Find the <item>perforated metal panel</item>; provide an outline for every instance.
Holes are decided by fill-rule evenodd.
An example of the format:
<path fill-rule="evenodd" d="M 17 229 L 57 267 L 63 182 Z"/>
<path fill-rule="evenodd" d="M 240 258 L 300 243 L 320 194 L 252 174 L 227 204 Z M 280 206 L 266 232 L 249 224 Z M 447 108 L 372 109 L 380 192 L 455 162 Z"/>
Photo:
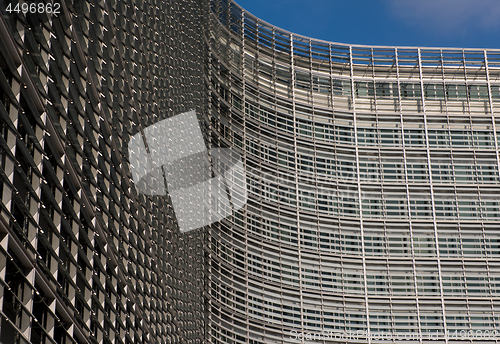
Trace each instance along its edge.
<path fill-rule="evenodd" d="M 61 2 L 60 14 L 5 12 L 9 3 L 2 2 L 1 35 L 0 171 L 1 219 L 0 277 L 1 343 L 17 343 L 201 343 L 205 341 L 204 286 L 204 231 L 180 234 L 168 197 L 141 195 L 132 183 L 127 147 L 130 137 L 151 124 L 191 109 L 200 113 L 204 110 L 203 53 L 200 4 L 196 1 L 89 1 Z"/>

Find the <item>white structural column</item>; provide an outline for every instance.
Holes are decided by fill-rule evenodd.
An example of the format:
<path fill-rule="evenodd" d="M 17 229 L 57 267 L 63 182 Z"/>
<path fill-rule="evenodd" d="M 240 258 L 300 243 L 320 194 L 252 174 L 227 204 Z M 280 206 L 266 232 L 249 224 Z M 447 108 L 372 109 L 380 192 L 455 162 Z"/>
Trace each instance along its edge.
<path fill-rule="evenodd" d="M 416 266 L 415 253 L 414 246 L 413 229 L 411 213 L 411 208 L 409 187 L 408 182 L 408 172 L 406 154 L 406 148 L 404 134 L 404 124 L 402 108 L 400 80 L 399 69 L 398 53 L 398 49 L 395 47 L 395 54 L 396 70 L 398 89 L 398 102 L 400 115 L 402 136 L 403 154 L 404 162 L 405 184 L 406 193 L 409 224 L 410 241 L 411 249 L 412 271 L 413 273 L 416 302 L 416 306 L 418 327 L 419 339 L 422 340 L 422 333 L 420 321 L 420 311 L 418 290 L 418 286 Z"/>
<path fill-rule="evenodd" d="M 496 129 L 495 116 L 494 112 L 492 94 L 489 73 L 488 57 L 486 49 L 483 52 L 484 56 L 485 70 L 487 82 L 488 92 L 488 97 L 490 106 L 490 110 L 492 119 L 492 128 L 494 137 L 495 149 L 496 156 L 497 162 L 498 173 L 500 174 L 500 160 L 499 154 L 498 139 Z M 492 315 L 495 319 L 495 307 L 493 299 L 491 299 L 491 303 Z M 488 262 L 488 278 L 491 282 L 491 275 Z M 490 292 L 493 296 L 491 283 L 489 283 L 490 287 Z M 485 236 L 484 229 L 483 227 L 483 236 Z M 500 175 L 498 177 L 500 181 Z"/>
<path fill-rule="evenodd" d="M 369 310 L 369 303 L 367 283 L 366 264 L 363 221 L 362 197 L 362 193 L 359 169 L 359 158 L 357 130 L 355 94 L 354 83 L 353 59 L 352 52 L 352 45 L 349 48 L 350 69 L 351 83 L 351 93 L 353 117 L 353 122 L 355 137 L 356 172 L 357 176 L 358 197 L 359 211 L 360 237 L 362 248 L 362 255 L 363 277 L 365 301 L 366 315 L 366 324 L 367 328 L 366 331 L 367 339 L 368 343 L 371 343 L 370 329 Z"/>
<path fill-rule="evenodd" d="M 246 75 L 245 52 L 245 16 L 246 12 L 242 11 L 241 28 L 240 32 L 241 46 L 242 80 L 242 101 L 241 105 L 242 107 L 243 133 L 241 133 L 242 141 L 243 139 L 241 152 L 245 170 L 245 175 L 249 174 L 247 163 L 247 153 L 245 147 L 247 129 L 246 131 L 246 127 L 245 105 L 246 103 Z M 248 305 L 250 304 L 249 295 L 249 275 L 245 273 L 245 304 L 247 305 L 245 311 L 246 319 L 246 333 L 250 334 L 249 313 L 249 309 Z M 249 261 L 248 238 L 248 221 L 243 221 L 244 231 L 244 237 L 246 250 L 245 251 L 245 262 L 247 265 Z M 248 202 L 244 207 L 243 211 L 245 215 L 248 213 Z"/>
<path fill-rule="evenodd" d="M 491 87 L 489 72 L 488 57 L 486 49 L 482 52 L 484 53 L 484 58 L 486 75 L 488 91 L 488 95 L 489 99 L 490 109 L 492 120 L 492 126 L 495 144 L 495 147 L 497 162 L 499 176 L 498 176 L 500 181 L 500 161 L 499 150 L 498 139 L 496 130 L 496 126 L 495 119 L 493 103 Z"/>
<path fill-rule="evenodd" d="M 333 73 L 332 58 L 333 60 L 332 51 L 332 44 L 329 44 L 329 67 L 330 73 L 329 77 L 330 83 L 330 105 L 333 111 L 334 107 L 334 90 Z"/>
<path fill-rule="evenodd" d="M 446 316 L 443 288 L 443 284 L 439 243 L 437 227 L 435 203 L 432 176 L 432 170 L 429 140 L 427 118 L 425 103 L 425 93 L 423 81 L 421 50 L 422 49 L 418 48 L 418 56 L 419 78 L 420 82 L 422 106 L 424 119 L 425 137 L 426 142 L 427 158 L 430 189 L 432 209 L 432 213 L 436 252 L 439 283 L 440 294 L 443 320 L 444 338 L 446 343 L 449 343 L 446 335 L 447 331 Z"/>
<path fill-rule="evenodd" d="M 297 130 L 298 126 L 296 117 L 295 98 L 295 80 L 294 59 L 293 38 L 293 34 L 290 34 L 290 61 L 291 83 L 292 102 L 293 118 L 293 122 L 294 154 L 294 159 L 295 173 L 294 177 L 295 181 L 295 192 L 297 211 L 296 215 L 297 233 L 298 270 L 299 276 L 299 288 L 300 306 L 301 328 L 301 332 L 304 332 L 304 309 L 302 285 L 302 275 L 301 252 L 301 240 L 300 217 L 300 207 L 298 173 L 298 160 L 297 137 Z M 303 337 L 301 342 L 305 343 L 305 338 Z"/>

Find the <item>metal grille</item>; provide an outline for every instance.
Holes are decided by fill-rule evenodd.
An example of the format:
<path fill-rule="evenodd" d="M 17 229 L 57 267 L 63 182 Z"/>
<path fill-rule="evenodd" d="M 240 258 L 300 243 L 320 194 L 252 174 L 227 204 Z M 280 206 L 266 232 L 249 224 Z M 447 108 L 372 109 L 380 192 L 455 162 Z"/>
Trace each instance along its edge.
<path fill-rule="evenodd" d="M 169 199 L 139 194 L 132 183 L 127 148 L 130 137 L 150 124 L 191 109 L 200 113 L 204 110 L 203 71 L 198 68 L 203 62 L 202 30 L 197 24 L 202 19 L 200 5 L 194 1 L 175 1 L 153 2 L 81 0 L 61 2 L 60 14 L 6 12 L 7 6 L 18 2 L 2 2 L 0 61 L 1 65 L 0 140 L 0 267 L 1 343 L 63 344 L 74 343 L 203 343 L 205 338 L 204 289 L 204 231 L 180 235 Z"/>

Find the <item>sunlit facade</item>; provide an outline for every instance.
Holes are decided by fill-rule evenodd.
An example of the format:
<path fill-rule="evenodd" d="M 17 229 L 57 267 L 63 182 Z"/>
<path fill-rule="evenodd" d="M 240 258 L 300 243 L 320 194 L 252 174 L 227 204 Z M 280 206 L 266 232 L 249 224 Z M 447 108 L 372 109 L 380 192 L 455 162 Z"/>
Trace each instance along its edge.
<path fill-rule="evenodd" d="M 460 340 L 498 339 L 500 288 L 499 130 L 500 120 L 500 50 L 456 49 L 358 46 L 320 41 L 281 30 L 247 13 L 231 1 L 211 1 L 209 21 L 209 73 L 213 132 L 223 145 L 240 147 L 246 162 L 250 196 L 245 211 L 211 231 L 212 262 L 210 266 L 211 320 L 210 324 L 213 342 L 283 343 L 305 338 L 343 341 L 341 334 L 359 333 L 346 341 L 362 343 L 388 337 L 406 342 Z"/>

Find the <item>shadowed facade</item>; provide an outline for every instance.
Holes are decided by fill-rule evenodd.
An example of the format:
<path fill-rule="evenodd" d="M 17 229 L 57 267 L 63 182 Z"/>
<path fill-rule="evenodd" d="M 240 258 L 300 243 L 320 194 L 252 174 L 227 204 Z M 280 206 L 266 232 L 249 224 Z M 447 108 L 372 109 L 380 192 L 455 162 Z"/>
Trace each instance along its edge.
<path fill-rule="evenodd" d="M 257 19 L 231 1 L 216 0 L 130 1 L 78 1 L 62 3 L 61 15 L 6 13 L 0 19 L 0 119 L 0 277 L 1 343 L 280 343 L 292 340 L 299 333 L 360 333 L 356 342 L 368 343 L 383 334 L 409 333 L 417 343 L 436 338 L 435 343 L 443 343 L 470 330 L 476 331 L 463 340 L 477 340 L 478 330 L 489 330 L 488 344 L 498 325 L 500 276 L 499 221 L 500 50 L 356 46 L 320 41 L 287 32 Z M 150 126 L 194 109 L 207 150 L 234 148 L 241 157 L 246 176 L 247 204 L 218 223 L 181 234 L 170 196 L 142 194 L 134 185 L 128 151 L 130 139 Z"/>

